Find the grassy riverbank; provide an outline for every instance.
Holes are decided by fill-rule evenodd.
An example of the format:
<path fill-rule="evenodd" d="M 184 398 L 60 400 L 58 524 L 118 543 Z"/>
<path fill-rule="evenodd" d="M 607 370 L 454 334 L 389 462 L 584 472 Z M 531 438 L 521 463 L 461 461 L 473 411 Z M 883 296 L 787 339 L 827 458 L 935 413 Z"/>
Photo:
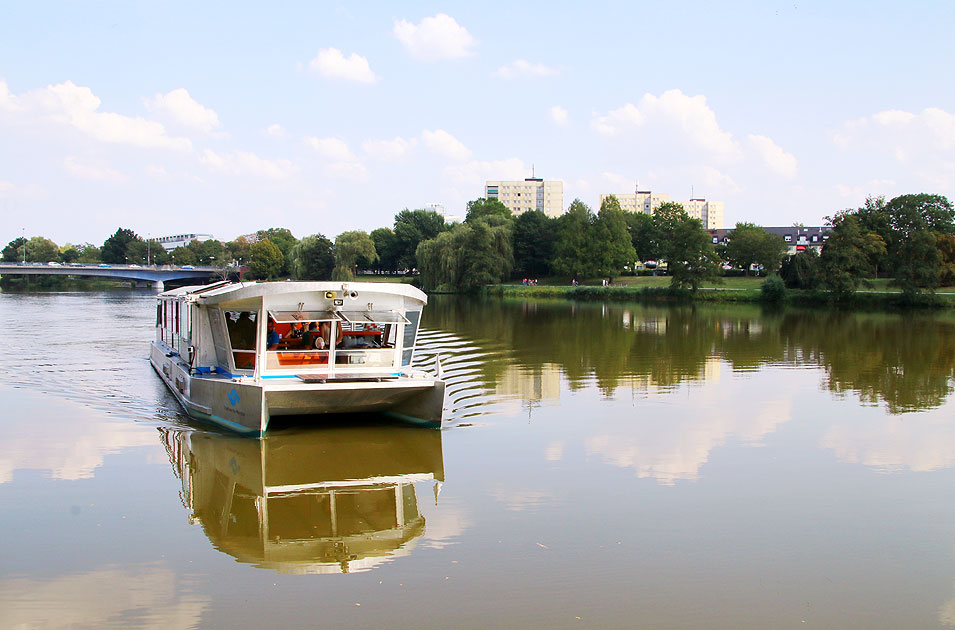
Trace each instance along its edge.
<path fill-rule="evenodd" d="M 724 278 L 722 282 L 708 282 L 697 291 L 670 289 L 668 277 L 622 277 L 610 286 L 591 285 L 569 286 L 565 284 L 540 284 L 536 286 L 525 286 L 521 284 L 508 284 L 489 287 L 489 293 L 511 297 L 555 298 L 585 300 L 612 300 L 657 301 L 661 302 L 688 301 L 757 303 L 765 301 L 761 289 L 765 278 Z M 871 286 L 858 291 L 849 298 L 837 299 L 835 295 L 827 291 L 787 290 L 781 303 L 804 306 L 830 306 L 834 305 L 867 308 L 893 308 L 906 307 L 929 308 L 955 308 L 955 287 L 940 288 L 934 295 L 928 293 L 906 300 L 900 290 L 890 286 L 888 280 L 880 279 L 872 282 Z"/>

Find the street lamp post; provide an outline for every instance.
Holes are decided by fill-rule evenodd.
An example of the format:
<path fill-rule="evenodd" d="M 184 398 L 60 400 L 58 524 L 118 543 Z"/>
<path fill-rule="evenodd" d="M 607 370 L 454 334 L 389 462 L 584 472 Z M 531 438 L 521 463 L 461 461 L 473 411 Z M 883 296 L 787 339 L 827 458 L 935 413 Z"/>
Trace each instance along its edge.
<path fill-rule="evenodd" d="M 22 256 L 22 261 L 24 265 L 25 263 L 26 246 L 25 231 L 25 227 L 23 227 L 22 230 L 22 249 L 23 247 Z"/>

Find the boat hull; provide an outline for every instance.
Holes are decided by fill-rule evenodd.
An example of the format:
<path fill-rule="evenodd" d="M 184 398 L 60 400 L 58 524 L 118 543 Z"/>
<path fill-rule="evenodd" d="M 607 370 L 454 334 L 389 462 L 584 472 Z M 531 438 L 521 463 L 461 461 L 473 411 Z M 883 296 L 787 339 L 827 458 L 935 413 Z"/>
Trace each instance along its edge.
<path fill-rule="evenodd" d="M 358 413 L 384 413 L 412 422 L 439 427 L 442 419 L 445 385 L 443 381 L 422 376 L 394 375 L 366 377 L 359 375 L 321 380 L 310 378 L 306 380 L 295 376 L 254 380 L 248 377 L 240 378 L 214 373 L 192 374 L 188 365 L 178 354 L 165 352 L 154 342 L 151 353 L 151 364 L 189 416 L 219 425 L 242 434 L 261 436 L 265 434 L 271 417 Z"/>

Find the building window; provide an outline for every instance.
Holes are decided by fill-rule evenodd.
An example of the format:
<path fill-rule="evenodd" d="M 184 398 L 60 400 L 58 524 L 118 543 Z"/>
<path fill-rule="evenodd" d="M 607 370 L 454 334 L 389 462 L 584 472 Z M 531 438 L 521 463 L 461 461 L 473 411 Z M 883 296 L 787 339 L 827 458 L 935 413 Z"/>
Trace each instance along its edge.
<path fill-rule="evenodd" d="M 790 243 L 788 242 L 792 242 L 792 236 L 790 235 L 785 235 L 784 238 L 785 242 Z"/>

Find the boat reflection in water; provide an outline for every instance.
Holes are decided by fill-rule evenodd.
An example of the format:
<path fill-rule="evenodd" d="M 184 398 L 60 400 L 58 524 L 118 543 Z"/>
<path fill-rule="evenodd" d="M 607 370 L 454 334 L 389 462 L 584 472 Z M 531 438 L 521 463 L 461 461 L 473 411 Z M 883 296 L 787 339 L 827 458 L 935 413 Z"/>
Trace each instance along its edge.
<path fill-rule="evenodd" d="M 170 460 L 182 483 L 182 500 L 216 548 L 243 562 L 285 573 L 344 573 L 366 570 L 410 552 L 425 530 L 425 520 L 418 508 L 414 483 L 433 481 L 435 498 L 444 473 L 440 431 L 398 426 L 359 426 L 355 427 L 287 430 L 257 439 L 172 428 L 162 429 Z"/>

